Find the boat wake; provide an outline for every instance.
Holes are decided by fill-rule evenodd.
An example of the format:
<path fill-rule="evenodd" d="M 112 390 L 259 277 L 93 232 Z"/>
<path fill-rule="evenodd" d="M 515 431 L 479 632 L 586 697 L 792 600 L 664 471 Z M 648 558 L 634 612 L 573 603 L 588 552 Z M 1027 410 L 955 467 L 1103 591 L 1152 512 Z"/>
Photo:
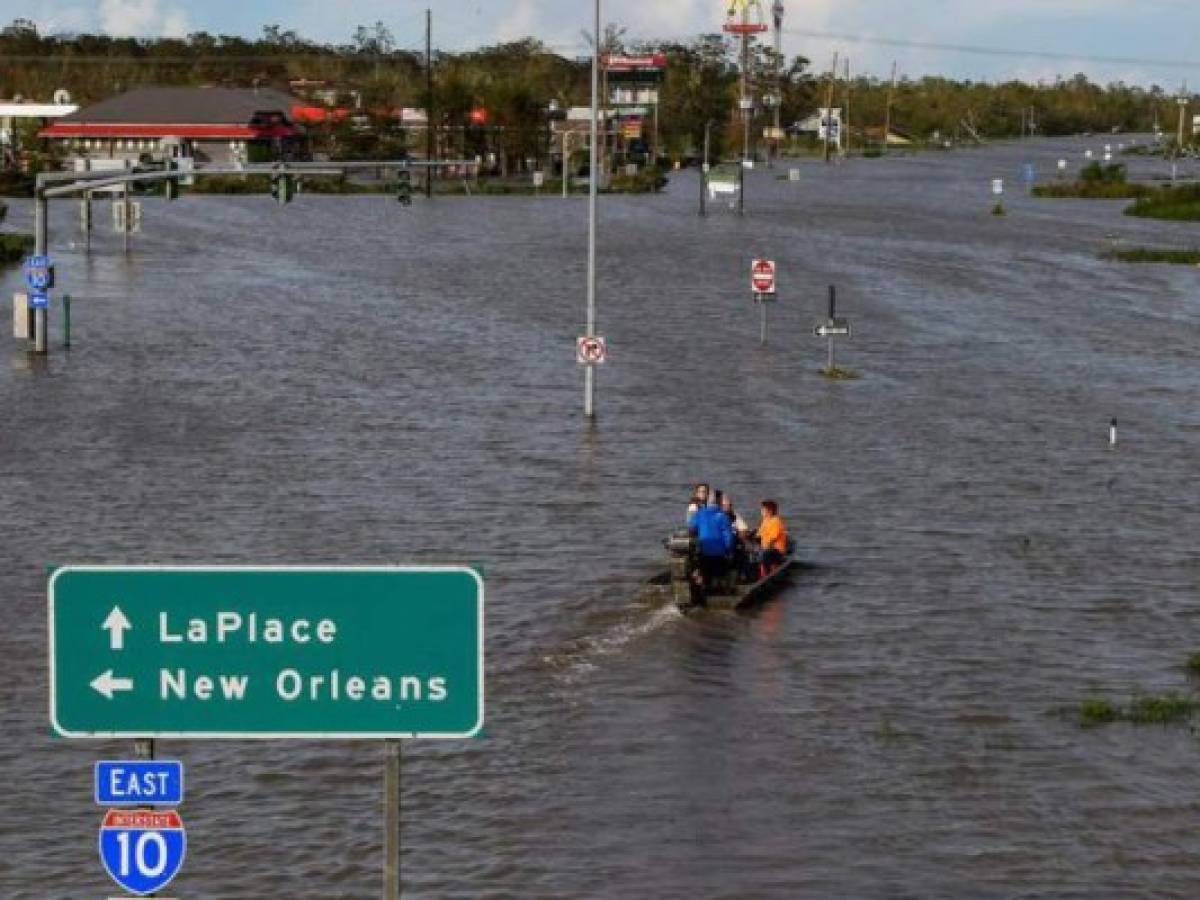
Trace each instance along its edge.
<path fill-rule="evenodd" d="M 619 619 L 593 624 L 592 634 L 574 639 L 563 649 L 543 656 L 542 663 L 565 681 L 574 681 L 596 670 L 604 660 L 620 654 L 632 645 L 648 636 L 685 618 L 684 614 L 671 601 L 652 604 L 645 603 L 619 613 Z"/>

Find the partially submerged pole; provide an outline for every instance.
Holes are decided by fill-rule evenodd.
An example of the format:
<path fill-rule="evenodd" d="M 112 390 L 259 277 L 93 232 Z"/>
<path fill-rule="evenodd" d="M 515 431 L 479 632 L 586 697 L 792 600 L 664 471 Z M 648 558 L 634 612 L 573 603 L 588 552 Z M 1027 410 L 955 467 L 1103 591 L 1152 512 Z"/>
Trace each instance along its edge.
<path fill-rule="evenodd" d="M 836 289 L 834 285 L 829 285 L 828 312 L 828 321 L 832 325 L 836 317 Z M 828 336 L 828 349 L 827 374 L 832 375 L 835 367 L 834 356 L 834 338 L 831 332 Z"/>
<path fill-rule="evenodd" d="M 122 196 L 121 201 L 122 205 L 123 241 L 123 246 L 125 254 L 130 253 L 130 233 L 133 225 L 131 212 L 129 183 L 125 182 L 122 187 Z"/>
<path fill-rule="evenodd" d="M 600 42 L 601 36 L 600 0 L 594 0 L 593 53 L 591 79 L 591 121 L 590 136 L 587 273 L 587 311 L 586 334 L 589 338 L 595 336 L 596 301 L 596 248 L 598 158 Z M 585 417 L 592 419 L 595 415 L 595 365 L 585 365 Z"/>
<path fill-rule="evenodd" d="M 34 255 L 42 257 L 47 256 L 48 242 L 48 202 L 42 186 L 38 185 L 35 189 L 35 240 Z M 47 321 L 48 311 L 47 307 L 39 307 L 34 310 L 34 352 L 44 354 L 48 352 L 47 339 Z"/>
<path fill-rule="evenodd" d="M 400 900 L 402 884 L 401 849 L 401 760 L 401 741 L 388 739 L 385 743 L 384 804 L 384 820 L 385 824 L 384 847 L 384 875 L 383 900 Z"/>

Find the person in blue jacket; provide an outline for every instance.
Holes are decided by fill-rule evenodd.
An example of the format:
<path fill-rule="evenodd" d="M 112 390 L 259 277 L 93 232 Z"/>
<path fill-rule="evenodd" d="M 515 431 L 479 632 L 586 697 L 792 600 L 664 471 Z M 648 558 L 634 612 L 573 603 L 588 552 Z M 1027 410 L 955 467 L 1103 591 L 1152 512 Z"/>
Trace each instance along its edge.
<path fill-rule="evenodd" d="M 720 507 L 721 491 L 710 492 L 708 504 L 697 511 L 692 524 L 697 543 L 698 566 L 706 587 L 710 584 L 712 579 L 726 574 L 736 545 L 736 540 L 729 517 Z"/>

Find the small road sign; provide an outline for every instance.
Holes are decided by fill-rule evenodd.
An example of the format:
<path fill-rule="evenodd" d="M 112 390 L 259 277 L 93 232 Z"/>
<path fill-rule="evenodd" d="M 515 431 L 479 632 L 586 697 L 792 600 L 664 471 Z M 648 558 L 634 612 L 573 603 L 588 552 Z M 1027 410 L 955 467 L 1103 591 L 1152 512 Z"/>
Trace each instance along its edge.
<path fill-rule="evenodd" d="M 186 833 L 181 819 L 177 811 L 131 810 L 109 810 L 104 817 L 99 833 L 99 849 L 101 860 L 110 877 L 125 891 L 141 896 L 153 893 L 164 887 L 178 874 L 186 854 Z"/>
<path fill-rule="evenodd" d="M 593 336 L 585 336 L 577 338 L 576 352 L 577 362 L 581 365 L 593 365 L 604 364 L 607 359 L 607 345 L 605 337 Z"/>
<path fill-rule="evenodd" d="M 849 336 L 851 333 L 851 328 L 848 320 L 840 318 L 830 320 L 826 323 L 817 325 L 814 329 L 814 334 L 821 337 L 842 336 Z"/>
<path fill-rule="evenodd" d="M 992 193 L 998 196 L 1003 194 L 1004 186 L 1003 179 L 993 179 L 991 185 Z"/>
<path fill-rule="evenodd" d="M 43 290 L 39 290 L 31 289 L 28 295 L 28 306 L 32 309 L 46 309 L 49 305 L 49 295 Z"/>
<path fill-rule="evenodd" d="M 140 201 L 129 201 L 117 200 L 112 203 L 113 227 L 116 232 L 140 233 L 142 221 L 142 207 Z"/>
<path fill-rule="evenodd" d="M 115 806 L 178 805 L 184 801 L 183 762 L 167 760 L 135 760 L 131 761 L 98 761 L 95 765 L 95 802 L 102 806 Z"/>
<path fill-rule="evenodd" d="M 33 292 L 43 293 L 51 287 L 53 282 L 51 263 L 48 256 L 42 255 L 35 255 L 27 258 L 24 267 L 24 275 L 27 287 Z"/>
<path fill-rule="evenodd" d="M 756 259 L 752 261 L 751 272 L 751 283 L 753 294 L 776 294 L 776 265 L 773 260 L 761 259 Z"/>
<path fill-rule="evenodd" d="M 478 733 L 483 721 L 483 581 L 476 571 L 463 566 L 359 567 L 127 567 L 81 566 L 56 569 L 49 582 L 50 718 L 56 733 L 68 738 L 466 738 Z"/>

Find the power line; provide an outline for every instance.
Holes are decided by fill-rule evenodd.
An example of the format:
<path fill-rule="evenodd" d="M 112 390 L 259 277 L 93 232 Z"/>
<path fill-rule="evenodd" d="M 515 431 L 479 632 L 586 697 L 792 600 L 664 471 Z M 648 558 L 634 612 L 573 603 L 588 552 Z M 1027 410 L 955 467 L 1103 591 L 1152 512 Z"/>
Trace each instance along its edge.
<path fill-rule="evenodd" d="M 793 28 L 785 28 L 785 33 L 798 36 L 826 40 L 926 50 L 1012 58 L 1031 58 L 1070 62 L 1122 65 L 1135 65 L 1161 68 L 1186 69 L 1200 69 L 1200 61 L 1187 61 L 1167 59 L 1066 53 L 1051 51 L 1018 49 L 897 39 Z"/>

